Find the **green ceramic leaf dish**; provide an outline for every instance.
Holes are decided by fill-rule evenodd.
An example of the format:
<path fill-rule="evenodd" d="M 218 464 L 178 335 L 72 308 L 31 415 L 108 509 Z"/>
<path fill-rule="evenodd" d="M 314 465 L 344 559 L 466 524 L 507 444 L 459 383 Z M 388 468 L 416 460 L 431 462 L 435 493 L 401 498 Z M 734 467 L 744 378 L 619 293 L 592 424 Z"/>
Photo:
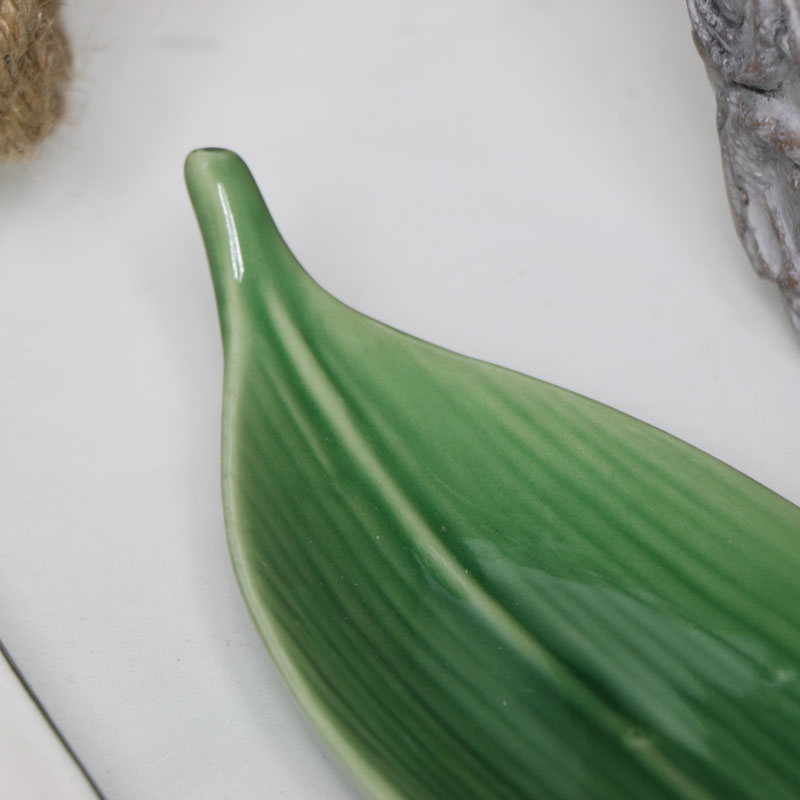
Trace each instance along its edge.
<path fill-rule="evenodd" d="M 202 150 L 188 156 L 186 179 L 211 262 L 225 352 L 222 482 L 227 529 L 234 567 L 253 618 L 293 694 L 323 737 L 371 797 L 452 800 L 531 798 L 740 798 L 794 800 L 800 795 L 800 509 L 713 458 L 642 422 L 557 387 L 437 348 L 368 319 L 332 298 L 303 271 L 281 238 L 245 164 L 228 150 Z"/>

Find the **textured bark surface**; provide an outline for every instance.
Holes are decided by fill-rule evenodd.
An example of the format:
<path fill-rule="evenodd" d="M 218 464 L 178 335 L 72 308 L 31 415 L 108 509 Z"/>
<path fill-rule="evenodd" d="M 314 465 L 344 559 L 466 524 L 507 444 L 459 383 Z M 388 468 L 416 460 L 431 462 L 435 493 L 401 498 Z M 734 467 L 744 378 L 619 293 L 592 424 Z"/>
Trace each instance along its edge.
<path fill-rule="evenodd" d="M 764 277 L 776 282 L 782 291 L 795 329 L 800 333 L 800 3 L 796 0 L 687 0 L 697 48 L 704 61 L 717 98 L 719 136 L 728 195 L 737 231 L 756 271 Z"/>

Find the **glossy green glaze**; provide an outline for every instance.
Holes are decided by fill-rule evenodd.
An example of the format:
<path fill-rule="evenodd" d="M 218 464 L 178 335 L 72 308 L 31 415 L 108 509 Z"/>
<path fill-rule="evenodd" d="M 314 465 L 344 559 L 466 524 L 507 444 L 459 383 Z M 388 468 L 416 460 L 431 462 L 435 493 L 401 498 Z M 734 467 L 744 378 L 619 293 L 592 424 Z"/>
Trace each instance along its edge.
<path fill-rule="evenodd" d="M 552 385 L 439 349 L 362 316 L 327 294 L 302 270 L 281 238 L 243 161 L 228 151 L 206 150 L 190 154 L 185 173 L 211 263 L 224 340 L 223 495 L 232 559 L 247 603 L 275 661 L 306 714 L 370 795 L 378 798 L 500 800 L 507 798 L 740 798 L 794 800 L 800 795 L 800 509 L 714 459 L 648 425 Z"/>

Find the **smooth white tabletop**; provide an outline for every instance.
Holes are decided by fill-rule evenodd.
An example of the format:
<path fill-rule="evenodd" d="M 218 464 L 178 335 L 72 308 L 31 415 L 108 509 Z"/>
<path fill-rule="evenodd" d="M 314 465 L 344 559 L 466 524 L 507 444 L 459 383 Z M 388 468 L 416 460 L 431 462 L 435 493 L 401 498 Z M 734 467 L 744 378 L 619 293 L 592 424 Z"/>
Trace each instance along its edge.
<path fill-rule="evenodd" d="M 0 169 L 0 438 L 0 635 L 61 729 L 108 797 L 123 800 L 193 798 L 344 800 L 359 794 L 297 712 L 250 623 L 233 578 L 225 545 L 218 480 L 221 351 L 206 259 L 181 178 L 183 158 L 195 146 L 230 146 L 247 159 L 291 248 L 323 287 L 361 311 L 430 341 L 570 387 L 676 434 L 800 503 L 799 347 L 773 288 L 754 276 L 735 236 L 724 197 L 711 92 L 692 44 L 684 4 L 615 0 L 438 0 L 152 1 L 72 0 L 64 9 L 77 57 L 70 116 L 37 162 Z"/>

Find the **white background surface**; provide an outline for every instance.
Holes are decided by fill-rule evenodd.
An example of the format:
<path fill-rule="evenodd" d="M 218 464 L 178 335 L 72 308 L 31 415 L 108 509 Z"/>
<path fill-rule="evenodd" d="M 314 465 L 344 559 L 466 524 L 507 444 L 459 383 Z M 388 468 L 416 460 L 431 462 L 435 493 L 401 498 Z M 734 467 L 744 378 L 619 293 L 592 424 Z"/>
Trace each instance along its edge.
<path fill-rule="evenodd" d="M 608 403 L 693 442 L 799 503 L 800 351 L 773 288 L 755 278 L 735 238 L 722 188 L 711 92 L 692 46 L 683 2 L 644 3 L 639 0 L 352 0 L 120 2 L 73 0 L 64 9 L 77 57 L 70 119 L 35 163 L 0 169 L 0 523 L 0 634 L 55 719 L 109 798 L 275 798 L 343 800 L 358 793 L 296 712 L 248 619 L 228 564 L 218 484 L 221 347 L 204 253 L 182 182 L 182 159 L 194 146 L 227 146 L 246 157 L 291 248 L 321 285 L 361 311 L 425 339 L 550 380 Z"/>
<path fill-rule="evenodd" d="M 0 653 L 0 753 L 0 789 L 2 796 L 11 800 L 96 800 L 96 794 L 73 758 L 58 738 L 50 725 L 2 654 Z"/>

